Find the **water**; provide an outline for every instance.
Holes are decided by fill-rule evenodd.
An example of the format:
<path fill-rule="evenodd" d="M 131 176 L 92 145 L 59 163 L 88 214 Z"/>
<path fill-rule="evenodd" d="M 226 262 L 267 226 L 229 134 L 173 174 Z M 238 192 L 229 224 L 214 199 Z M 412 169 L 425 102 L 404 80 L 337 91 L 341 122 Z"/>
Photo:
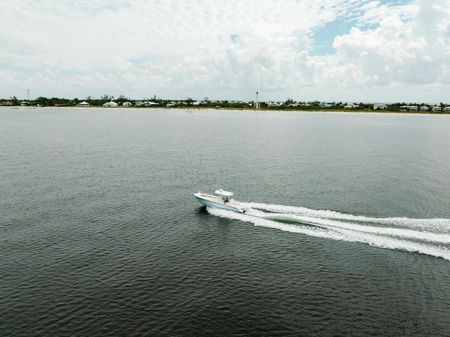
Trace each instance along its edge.
<path fill-rule="evenodd" d="M 446 116 L 299 113 L 109 109 L 2 109 L 0 118 L 0 336 L 331 336 L 448 336 L 450 329 L 450 118 Z M 250 212 L 245 215 L 200 207 L 191 194 L 199 189 L 207 193 L 221 187 L 234 191 Z"/>

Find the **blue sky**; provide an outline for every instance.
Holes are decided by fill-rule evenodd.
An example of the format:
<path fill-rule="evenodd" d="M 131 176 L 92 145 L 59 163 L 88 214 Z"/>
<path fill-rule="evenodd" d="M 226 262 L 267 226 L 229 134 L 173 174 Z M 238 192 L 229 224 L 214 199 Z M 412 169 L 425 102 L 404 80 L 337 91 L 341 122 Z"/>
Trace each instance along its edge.
<path fill-rule="evenodd" d="M 336 37 L 342 35 L 349 34 L 352 27 L 359 26 L 358 24 L 357 17 L 349 18 L 344 18 L 340 17 L 335 20 L 328 22 L 323 26 L 316 29 L 313 34 L 313 38 L 315 42 L 315 45 L 312 51 L 312 54 L 317 55 L 323 55 L 335 53 L 336 49 L 333 47 L 333 43 Z M 377 2 L 381 5 L 390 6 L 395 6 L 408 4 L 408 0 L 381 0 Z M 378 25 L 367 25 L 363 28 L 373 28 Z"/>
<path fill-rule="evenodd" d="M 54 96 L 79 97 L 123 94 L 135 98 L 156 96 L 231 99 L 250 99 L 258 89 L 263 99 L 333 100 L 378 102 L 407 101 L 427 102 L 450 101 L 450 0 L 318 0 L 313 2 L 308 0 L 164 0 L 77 0 L 71 1 L 49 0 L 23 0 L 15 2 L 0 0 L 0 97 L 25 97 L 27 88 L 31 89 L 32 96 Z"/>
<path fill-rule="evenodd" d="M 314 31 L 313 36 L 314 46 L 310 53 L 313 55 L 324 55 L 336 53 L 336 49 L 332 46 L 336 36 L 348 34 L 355 23 L 352 21 L 339 19 L 328 23 Z"/>

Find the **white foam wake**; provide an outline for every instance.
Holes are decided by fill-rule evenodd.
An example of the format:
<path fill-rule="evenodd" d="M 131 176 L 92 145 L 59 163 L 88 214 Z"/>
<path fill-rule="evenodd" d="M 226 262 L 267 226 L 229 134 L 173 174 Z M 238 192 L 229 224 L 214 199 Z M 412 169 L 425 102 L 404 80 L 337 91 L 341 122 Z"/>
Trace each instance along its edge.
<path fill-rule="evenodd" d="M 450 219 L 420 219 L 398 218 L 374 218 L 341 213 L 333 211 L 313 210 L 308 208 L 254 203 L 242 203 L 247 209 L 247 214 L 241 214 L 230 211 L 212 208 L 208 208 L 208 212 L 217 216 L 239 220 L 252 223 L 256 226 L 267 227 L 289 232 L 336 240 L 363 243 L 377 247 L 419 253 L 442 258 L 450 261 Z"/>
<path fill-rule="evenodd" d="M 319 218 L 365 222 L 374 223 L 384 225 L 394 225 L 407 228 L 413 227 L 420 228 L 427 230 L 433 229 L 441 232 L 450 233 L 450 219 L 413 219 L 401 217 L 380 218 L 370 217 L 348 214 L 327 210 L 316 210 L 303 207 L 288 206 L 259 203 L 242 203 L 245 207 L 283 214 L 293 214 L 315 218 Z"/>

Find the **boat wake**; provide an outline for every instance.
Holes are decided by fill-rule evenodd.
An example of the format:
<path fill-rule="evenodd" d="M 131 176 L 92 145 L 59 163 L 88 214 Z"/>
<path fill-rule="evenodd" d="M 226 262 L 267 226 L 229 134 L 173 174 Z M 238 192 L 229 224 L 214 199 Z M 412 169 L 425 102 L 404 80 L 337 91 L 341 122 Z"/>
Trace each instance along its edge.
<path fill-rule="evenodd" d="M 245 214 L 240 214 L 235 212 L 207 207 L 208 212 L 213 215 L 252 223 L 256 226 L 271 228 L 289 232 L 336 240 L 362 243 L 381 248 L 414 252 L 450 260 L 450 219 L 421 219 L 399 218 L 377 218 L 354 215 L 325 210 L 315 210 L 302 207 L 298 207 L 257 203 L 241 203 L 247 210 Z"/>

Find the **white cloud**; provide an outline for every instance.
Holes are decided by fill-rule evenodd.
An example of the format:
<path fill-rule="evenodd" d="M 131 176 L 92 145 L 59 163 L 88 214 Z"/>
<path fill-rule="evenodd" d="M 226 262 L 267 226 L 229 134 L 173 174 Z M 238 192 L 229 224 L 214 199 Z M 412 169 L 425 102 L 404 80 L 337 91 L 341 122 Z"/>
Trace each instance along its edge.
<path fill-rule="evenodd" d="M 402 5 L 388 5 L 368 0 L 283 0 L 240 1 L 236 0 L 90 0 L 65 1 L 55 0 L 24 0 L 12 3 L 6 0 L 0 0 L 0 96 L 22 95 L 28 87 L 37 95 L 58 96 L 80 96 L 123 93 L 135 97 L 150 96 L 154 94 L 171 96 L 184 95 L 238 98 L 248 97 L 257 89 L 263 90 L 268 98 L 290 96 L 298 98 L 379 100 L 386 97 L 379 88 L 389 88 L 393 99 L 403 99 L 406 93 L 424 100 L 425 88 L 433 88 L 434 98 L 450 99 L 448 89 L 450 69 L 450 0 L 418 0 Z M 313 32 L 334 20 L 355 20 L 354 26 L 348 34 L 336 37 L 333 45 L 337 53 L 323 56 L 314 55 Z"/>
<path fill-rule="evenodd" d="M 450 64 L 450 46 L 448 38 L 450 26 L 445 24 L 449 19 L 450 1 L 440 0 L 432 2 L 421 0 L 408 5 L 388 7 L 380 5 L 369 9 L 361 18 L 360 22 L 373 24 L 377 21 L 377 27 L 368 29 L 353 28 L 348 35 L 340 36 L 335 39 L 334 46 L 338 53 L 329 59 L 336 69 L 338 64 L 356 69 L 360 75 L 355 78 L 354 85 L 387 85 L 397 82 L 407 84 L 421 84 L 446 83 L 448 78 L 446 71 Z"/>

